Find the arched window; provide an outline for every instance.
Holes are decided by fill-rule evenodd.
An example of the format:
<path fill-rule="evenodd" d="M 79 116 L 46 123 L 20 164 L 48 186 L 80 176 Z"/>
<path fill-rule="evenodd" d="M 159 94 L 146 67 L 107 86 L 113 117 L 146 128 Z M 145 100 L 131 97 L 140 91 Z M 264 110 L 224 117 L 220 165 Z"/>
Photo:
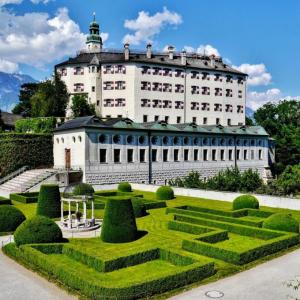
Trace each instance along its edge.
<path fill-rule="evenodd" d="M 194 143 L 194 145 L 198 145 L 199 144 L 199 140 L 196 136 L 193 141 Z"/>
<path fill-rule="evenodd" d="M 208 145 L 208 138 L 204 138 L 203 141 L 203 145 Z"/>
<path fill-rule="evenodd" d="M 133 136 L 132 135 L 128 135 L 127 138 L 127 142 L 128 144 L 132 144 L 134 140 Z"/>
<path fill-rule="evenodd" d="M 79 142 L 82 142 L 82 138 L 83 137 L 79 136 L 78 137 Z"/>
<path fill-rule="evenodd" d="M 248 144 L 248 140 L 245 139 L 244 142 L 244 146 L 247 146 Z"/>
<path fill-rule="evenodd" d="M 222 138 L 220 141 L 220 143 L 223 147 L 225 144 L 225 139 Z"/>
<path fill-rule="evenodd" d="M 216 138 L 213 138 L 211 142 L 212 145 L 216 145 L 217 143 L 217 142 Z"/>
<path fill-rule="evenodd" d="M 59 143 L 59 138 L 56 138 L 56 141 L 58 145 Z"/>
<path fill-rule="evenodd" d="M 73 135 L 72 139 L 75 144 L 76 140 L 76 139 Z"/>
<path fill-rule="evenodd" d="M 143 145 L 145 142 L 145 136 L 140 136 L 139 139 L 139 144 Z"/>
<path fill-rule="evenodd" d="M 174 137 L 174 145 L 179 145 L 180 143 L 180 138 L 178 137 Z"/>
<path fill-rule="evenodd" d="M 119 144 L 121 140 L 121 139 L 120 135 L 114 135 L 113 137 L 113 141 L 115 144 Z"/>
<path fill-rule="evenodd" d="M 64 138 L 61 138 L 61 142 L 64 143 Z"/>
<path fill-rule="evenodd" d="M 158 143 L 158 139 L 157 136 L 153 136 L 151 139 L 151 143 L 154 145 L 155 145 Z"/>
<path fill-rule="evenodd" d="M 166 145 L 168 144 L 169 138 L 166 136 L 164 136 L 163 139 L 163 144 Z"/>
<path fill-rule="evenodd" d="M 99 136 L 99 141 L 101 144 L 105 143 L 107 138 L 106 139 L 106 135 L 102 134 Z"/>
<path fill-rule="evenodd" d="M 184 145 L 186 145 L 190 142 L 189 141 L 188 137 L 184 137 L 183 140 Z"/>

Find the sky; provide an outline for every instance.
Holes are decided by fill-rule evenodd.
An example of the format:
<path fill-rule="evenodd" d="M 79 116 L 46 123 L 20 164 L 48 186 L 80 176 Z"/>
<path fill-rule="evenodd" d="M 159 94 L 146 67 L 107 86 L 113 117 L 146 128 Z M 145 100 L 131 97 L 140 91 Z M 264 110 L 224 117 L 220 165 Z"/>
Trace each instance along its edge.
<path fill-rule="evenodd" d="M 86 34 L 94 11 L 99 24 L 105 48 L 123 48 L 123 42 L 129 42 L 132 49 L 145 49 L 146 44 L 150 42 L 155 50 L 163 51 L 167 45 L 174 45 L 179 52 L 183 49 L 194 52 L 219 55 L 229 64 L 249 75 L 248 80 L 247 106 L 255 110 L 268 101 L 277 101 L 284 98 L 295 98 L 300 100 L 300 0 L 214 0 L 172 0 L 168 1 L 154 0 L 15 0 L 0 0 L 0 71 L 11 73 L 19 73 L 28 74 L 38 80 L 50 77 L 55 64 L 75 55 L 77 51 L 85 47 Z"/>

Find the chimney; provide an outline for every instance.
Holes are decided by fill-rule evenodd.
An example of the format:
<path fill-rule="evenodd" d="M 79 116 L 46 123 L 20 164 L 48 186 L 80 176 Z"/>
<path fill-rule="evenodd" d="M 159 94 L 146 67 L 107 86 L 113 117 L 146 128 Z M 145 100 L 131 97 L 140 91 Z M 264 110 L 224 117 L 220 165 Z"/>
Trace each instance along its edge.
<path fill-rule="evenodd" d="M 210 57 L 210 63 L 212 68 L 215 68 L 215 57 L 216 56 L 212 55 Z"/>
<path fill-rule="evenodd" d="M 124 46 L 124 56 L 125 60 L 129 60 L 129 43 L 125 43 Z"/>
<path fill-rule="evenodd" d="M 186 65 L 187 60 L 186 59 L 186 50 L 185 49 L 181 51 L 181 63 L 182 65 Z"/>
<path fill-rule="evenodd" d="M 174 50 L 175 48 L 174 47 L 170 45 L 169 47 L 168 45 L 168 52 L 170 61 L 171 60 L 173 60 L 174 56 Z"/>
<path fill-rule="evenodd" d="M 147 49 L 146 53 L 146 57 L 149 59 L 151 59 L 152 55 L 152 46 L 149 42 L 149 44 L 147 44 L 146 49 Z"/>

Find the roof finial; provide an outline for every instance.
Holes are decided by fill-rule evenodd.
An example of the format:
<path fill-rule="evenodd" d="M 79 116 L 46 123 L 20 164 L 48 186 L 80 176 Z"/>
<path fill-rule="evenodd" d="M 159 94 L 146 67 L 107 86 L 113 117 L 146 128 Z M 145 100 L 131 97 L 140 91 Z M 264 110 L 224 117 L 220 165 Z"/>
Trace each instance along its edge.
<path fill-rule="evenodd" d="M 93 12 L 93 20 L 95 23 L 96 19 L 96 14 L 97 13 Z"/>

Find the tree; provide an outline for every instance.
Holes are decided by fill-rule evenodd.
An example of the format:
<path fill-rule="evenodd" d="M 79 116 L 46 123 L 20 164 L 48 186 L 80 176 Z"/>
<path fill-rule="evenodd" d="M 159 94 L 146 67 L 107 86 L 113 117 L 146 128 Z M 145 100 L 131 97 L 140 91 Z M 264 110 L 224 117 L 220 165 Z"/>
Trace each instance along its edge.
<path fill-rule="evenodd" d="M 86 95 L 80 94 L 76 95 L 72 98 L 72 104 L 71 108 L 74 117 L 79 117 L 86 116 L 95 115 L 95 109 L 94 105 L 88 103 Z"/>
<path fill-rule="evenodd" d="M 64 117 L 69 97 L 66 86 L 65 86 L 64 82 L 60 79 L 59 75 L 55 74 L 53 80 L 48 80 L 40 84 L 38 89 L 33 95 L 30 99 L 31 107 L 31 115 L 34 117 Z"/>
<path fill-rule="evenodd" d="M 249 126 L 254 126 L 254 122 L 252 118 L 246 116 L 246 125 Z"/>
<path fill-rule="evenodd" d="M 31 115 L 31 110 L 32 108 L 30 99 L 37 91 L 40 85 L 40 83 L 26 83 L 21 86 L 19 94 L 19 103 L 13 108 L 12 112 L 15 114 L 20 114 L 24 116 L 25 117 L 30 117 Z"/>
<path fill-rule="evenodd" d="M 0 109 L 0 132 L 3 131 L 4 127 L 4 122 L 2 118 L 2 112 Z"/>
<path fill-rule="evenodd" d="M 275 139 L 276 145 L 275 159 L 276 161 L 274 168 L 275 173 L 278 174 L 282 173 L 286 166 L 298 164 L 300 160 L 300 102 L 295 100 L 283 100 L 276 104 L 272 103 L 267 103 L 255 112 L 254 117 L 257 124 L 265 128 L 271 137 Z"/>

